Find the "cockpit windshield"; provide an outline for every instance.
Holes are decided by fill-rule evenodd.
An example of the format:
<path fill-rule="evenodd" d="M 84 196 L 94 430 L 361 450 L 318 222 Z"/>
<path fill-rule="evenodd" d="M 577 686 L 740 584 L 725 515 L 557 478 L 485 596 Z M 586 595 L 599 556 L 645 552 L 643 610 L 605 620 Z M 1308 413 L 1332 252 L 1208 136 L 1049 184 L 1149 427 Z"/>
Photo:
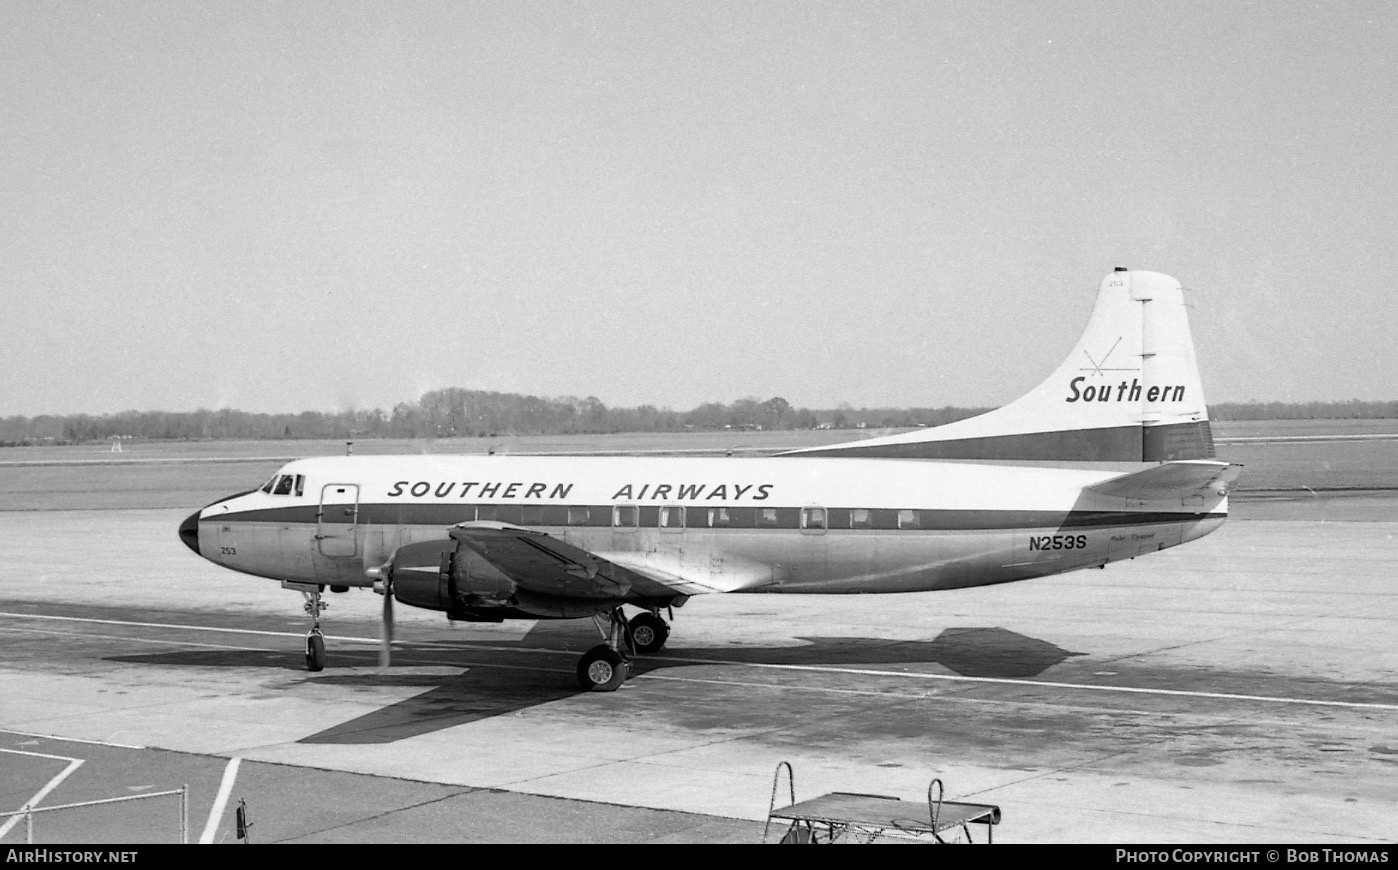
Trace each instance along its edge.
<path fill-rule="evenodd" d="M 288 495 L 293 494 L 300 497 L 304 491 L 305 480 L 304 475 L 282 474 L 273 477 L 261 488 L 262 492 L 274 495 Z"/>

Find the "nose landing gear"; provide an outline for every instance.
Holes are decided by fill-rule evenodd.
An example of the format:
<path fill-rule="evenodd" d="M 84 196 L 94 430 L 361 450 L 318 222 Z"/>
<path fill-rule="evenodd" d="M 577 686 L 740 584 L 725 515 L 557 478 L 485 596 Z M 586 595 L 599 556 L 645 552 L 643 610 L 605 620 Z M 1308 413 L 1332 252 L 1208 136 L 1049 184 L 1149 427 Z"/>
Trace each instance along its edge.
<path fill-rule="evenodd" d="M 324 669 L 326 661 L 325 644 L 320 625 L 320 613 L 329 608 L 329 604 L 322 600 L 322 586 L 307 584 L 295 584 L 283 582 L 283 586 L 301 592 L 305 600 L 303 608 L 311 620 L 311 628 L 306 637 L 305 656 L 307 671 L 318 672 Z"/>
<path fill-rule="evenodd" d="M 325 646 L 323 637 L 319 630 L 315 629 L 308 634 L 306 642 L 306 665 L 308 670 L 312 672 L 318 672 L 323 670 L 325 665 Z"/>

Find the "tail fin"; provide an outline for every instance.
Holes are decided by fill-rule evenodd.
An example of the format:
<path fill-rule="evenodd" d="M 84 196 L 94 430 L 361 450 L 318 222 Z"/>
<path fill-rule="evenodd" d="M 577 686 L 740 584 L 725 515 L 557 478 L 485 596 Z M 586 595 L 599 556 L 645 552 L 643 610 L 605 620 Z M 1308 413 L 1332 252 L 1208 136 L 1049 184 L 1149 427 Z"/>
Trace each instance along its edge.
<path fill-rule="evenodd" d="M 935 428 L 838 445 L 793 451 L 805 455 L 997 460 L 1150 462 L 1214 457 L 1213 443 L 1180 283 L 1164 274 L 1120 269 L 1103 279 L 1087 328 L 1069 356 L 1050 377 L 1021 398 L 995 411 Z"/>

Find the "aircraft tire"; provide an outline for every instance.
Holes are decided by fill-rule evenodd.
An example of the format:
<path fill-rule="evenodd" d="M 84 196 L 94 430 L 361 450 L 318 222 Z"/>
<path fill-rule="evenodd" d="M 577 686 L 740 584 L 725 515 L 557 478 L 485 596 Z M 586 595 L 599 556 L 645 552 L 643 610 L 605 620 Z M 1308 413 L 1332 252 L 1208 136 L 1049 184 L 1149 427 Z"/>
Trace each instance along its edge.
<path fill-rule="evenodd" d="M 637 654 L 648 655 L 659 651 L 667 641 L 670 629 L 667 623 L 659 617 L 649 612 L 642 612 L 629 621 L 632 644 Z"/>
<path fill-rule="evenodd" d="M 626 659 L 606 645 L 599 645 L 587 651 L 580 659 L 577 668 L 577 678 L 581 687 L 587 691 L 608 692 L 617 690 L 629 674 L 630 664 Z"/>
<path fill-rule="evenodd" d="M 323 671 L 325 664 L 325 646 L 323 637 L 318 633 L 313 633 L 307 636 L 306 651 L 306 664 L 308 671 L 315 672 Z"/>

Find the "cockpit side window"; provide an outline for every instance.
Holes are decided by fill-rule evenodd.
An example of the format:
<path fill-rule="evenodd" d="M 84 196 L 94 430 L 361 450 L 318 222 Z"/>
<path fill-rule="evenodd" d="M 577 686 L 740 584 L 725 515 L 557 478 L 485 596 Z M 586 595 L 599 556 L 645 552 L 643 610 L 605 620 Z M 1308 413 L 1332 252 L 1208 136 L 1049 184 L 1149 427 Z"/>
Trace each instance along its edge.
<path fill-rule="evenodd" d="M 295 487 L 294 491 L 296 496 L 300 497 L 304 494 L 305 476 L 303 475 L 299 474 L 295 476 Z"/>
<path fill-rule="evenodd" d="M 287 474 L 280 477 L 272 493 L 274 495 L 286 495 L 291 494 L 294 482 L 294 475 Z"/>

